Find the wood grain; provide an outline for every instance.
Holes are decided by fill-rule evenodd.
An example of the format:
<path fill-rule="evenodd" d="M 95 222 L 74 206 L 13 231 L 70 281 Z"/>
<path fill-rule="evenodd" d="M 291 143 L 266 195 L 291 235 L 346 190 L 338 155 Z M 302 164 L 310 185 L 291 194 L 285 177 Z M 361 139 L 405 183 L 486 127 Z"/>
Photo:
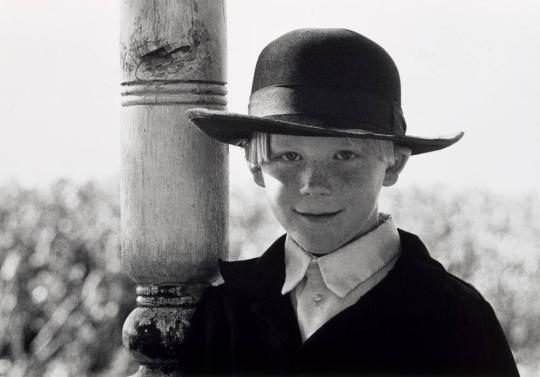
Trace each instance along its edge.
<path fill-rule="evenodd" d="M 127 273 L 139 284 L 153 284 L 200 283 L 208 280 L 215 272 L 215 260 L 227 247 L 228 174 L 227 170 L 228 152 L 226 147 L 199 133 L 187 120 L 185 110 L 194 106 L 221 109 L 225 108 L 225 19 L 222 2 L 213 0 L 181 1 L 166 0 L 140 1 L 122 2 L 121 39 L 122 93 L 121 203 L 122 260 Z"/>

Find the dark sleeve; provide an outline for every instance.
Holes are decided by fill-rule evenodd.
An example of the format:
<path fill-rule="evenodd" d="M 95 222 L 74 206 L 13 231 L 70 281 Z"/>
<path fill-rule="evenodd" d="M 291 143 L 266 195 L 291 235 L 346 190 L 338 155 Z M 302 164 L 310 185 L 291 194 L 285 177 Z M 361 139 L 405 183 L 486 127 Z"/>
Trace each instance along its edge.
<path fill-rule="evenodd" d="M 454 355 L 449 367 L 456 375 L 472 376 L 520 376 L 507 340 L 498 320 L 490 304 L 483 299 L 465 302 L 450 311 L 454 313 L 453 325 L 449 327 L 449 353 Z"/>
<path fill-rule="evenodd" d="M 228 328 L 226 315 L 223 304 L 223 300 L 219 287 L 209 287 L 201 297 L 191 321 L 191 325 L 186 337 L 183 361 L 183 370 L 186 375 L 201 375 L 226 374 L 230 369 L 228 342 L 230 332 Z"/>

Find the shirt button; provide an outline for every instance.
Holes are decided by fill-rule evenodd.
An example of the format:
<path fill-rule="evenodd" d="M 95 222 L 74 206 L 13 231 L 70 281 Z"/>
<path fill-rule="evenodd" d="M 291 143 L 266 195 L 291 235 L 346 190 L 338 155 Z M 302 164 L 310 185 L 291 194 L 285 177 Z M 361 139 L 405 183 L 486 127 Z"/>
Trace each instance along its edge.
<path fill-rule="evenodd" d="M 323 300 L 323 296 L 320 294 L 318 294 L 314 296 L 313 300 L 317 303 L 321 302 Z"/>

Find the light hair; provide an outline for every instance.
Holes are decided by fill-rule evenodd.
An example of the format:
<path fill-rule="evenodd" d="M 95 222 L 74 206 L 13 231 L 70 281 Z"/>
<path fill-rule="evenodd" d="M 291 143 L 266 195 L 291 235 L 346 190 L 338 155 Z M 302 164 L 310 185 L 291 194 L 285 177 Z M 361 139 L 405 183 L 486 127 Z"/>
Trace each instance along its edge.
<path fill-rule="evenodd" d="M 254 132 L 251 137 L 248 143 L 244 146 L 245 150 L 245 157 L 251 166 L 259 166 L 263 163 L 269 161 L 270 155 L 270 134 L 266 133 Z M 377 157 L 386 162 L 390 165 L 394 164 L 396 160 L 394 144 L 392 141 L 363 138 L 358 138 L 346 137 L 352 145 L 358 145 L 375 153 Z"/>

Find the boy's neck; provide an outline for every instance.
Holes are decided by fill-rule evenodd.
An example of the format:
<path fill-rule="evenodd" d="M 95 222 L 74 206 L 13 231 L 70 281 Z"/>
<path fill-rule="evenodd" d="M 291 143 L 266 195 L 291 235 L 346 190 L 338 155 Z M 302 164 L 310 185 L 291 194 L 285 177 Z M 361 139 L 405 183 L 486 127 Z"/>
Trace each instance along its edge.
<path fill-rule="evenodd" d="M 382 213 L 378 213 L 377 216 L 377 223 L 371 228 L 366 232 L 361 233 L 351 239 L 339 247 L 329 252 L 325 253 L 315 253 L 310 251 L 306 249 L 304 249 L 307 253 L 314 257 L 319 258 L 333 253 L 351 243 L 361 238 L 367 234 L 371 232 L 381 225 L 381 224 L 390 216 Z"/>

